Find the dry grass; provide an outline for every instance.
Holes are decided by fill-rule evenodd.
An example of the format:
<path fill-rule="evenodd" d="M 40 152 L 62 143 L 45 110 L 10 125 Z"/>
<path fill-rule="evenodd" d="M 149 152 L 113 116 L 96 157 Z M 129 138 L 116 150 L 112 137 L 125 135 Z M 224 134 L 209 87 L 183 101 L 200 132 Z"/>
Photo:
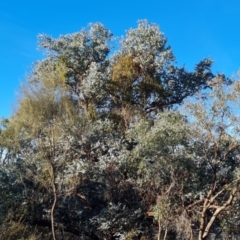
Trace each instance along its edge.
<path fill-rule="evenodd" d="M 5 223 L 0 226 L 0 240 L 40 240 L 41 238 L 41 234 L 37 233 L 36 229 L 32 229 L 32 228 L 25 224 L 21 221 L 10 221 L 6 223 Z"/>

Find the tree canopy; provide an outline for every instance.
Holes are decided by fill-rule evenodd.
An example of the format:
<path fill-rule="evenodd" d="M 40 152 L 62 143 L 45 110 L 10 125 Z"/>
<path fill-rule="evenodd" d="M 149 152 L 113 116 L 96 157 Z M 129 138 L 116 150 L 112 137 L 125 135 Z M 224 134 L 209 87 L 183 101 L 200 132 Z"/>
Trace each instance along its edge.
<path fill-rule="evenodd" d="M 240 81 L 232 81 L 222 74 L 214 74 L 211 69 L 213 61 L 209 59 L 204 59 L 198 63 L 193 71 L 177 66 L 172 50 L 167 44 L 167 40 L 157 25 L 141 19 L 136 29 L 129 29 L 114 52 L 113 34 L 100 23 L 92 24 L 78 32 L 61 36 L 56 39 L 46 35 L 39 35 L 39 46 L 46 54 L 44 59 L 35 63 L 33 68 L 21 90 L 22 96 L 19 100 L 17 109 L 9 119 L 3 119 L 0 128 L 0 151 L 1 155 L 0 174 L 0 239 L 58 239 L 142 239 L 192 239 L 197 235 L 199 240 L 205 239 L 213 232 L 217 235 L 224 233 L 239 233 L 239 189 L 240 177 L 239 106 Z"/>

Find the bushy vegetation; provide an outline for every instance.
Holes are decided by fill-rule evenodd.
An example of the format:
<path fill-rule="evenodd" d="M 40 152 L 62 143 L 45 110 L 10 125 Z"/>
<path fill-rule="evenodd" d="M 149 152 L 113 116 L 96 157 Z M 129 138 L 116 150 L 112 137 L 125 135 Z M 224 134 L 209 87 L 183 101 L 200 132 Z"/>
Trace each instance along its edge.
<path fill-rule="evenodd" d="M 128 30 L 125 37 L 121 40 L 119 49 L 112 50 L 112 33 L 101 24 L 92 24 L 81 31 L 54 39 L 45 35 L 39 35 L 39 47 L 45 50 L 46 57 L 35 64 L 26 84 L 22 85 L 21 95 L 16 112 L 8 119 L 2 120 L 0 135 L 1 162 L 0 169 L 0 239 L 109 239 L 191 239 L 197 234 L 199 240 L 206 239 L 211 231 L 217 234 L 231 232 L 238 233 L 239 220 L 240 146 L 239 103 L 240 81 L 231 81 L 223 75 L 216 75 L 211 71 L 212 59 L 205 59 L 196 64 L 194 71 L 189 71 L 176 65 L 175 58 L 158 26 L 145 21 L 139 21 L 137 28 Z"/>

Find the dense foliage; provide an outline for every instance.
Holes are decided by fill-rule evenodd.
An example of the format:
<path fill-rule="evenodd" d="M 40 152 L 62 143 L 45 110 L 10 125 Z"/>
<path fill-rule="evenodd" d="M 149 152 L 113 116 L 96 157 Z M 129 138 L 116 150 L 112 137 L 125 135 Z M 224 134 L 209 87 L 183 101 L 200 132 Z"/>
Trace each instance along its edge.
<path fill-rule="evenodd" d="M 54 39 L 45 35 L 39 35 L 39 47 L 45 50 L 46 57 L 35 64 L 26 84 L 22 86 L 22 95 L 15 113 L 8 119 L 2 120 L 0 131 L 0 151 L 1 155 L 0 176 L 0 239 L 141 239 L 193 239 L 194 235 L 205 240 L 210 233 L 238 233 L 239 220 L 240 146 L 239 138 L 240 128 L 238 115 L 239 105 L 240 82 L 236 81 L 232 82 L 223 75 L 214 75 L 211 70 L 212 60 L 206 59 L 200 61 L 192 72 L 176 65 L 175 58 L 158 26 L 145 21 L 139 21 L 137 28 L 129 30 L 120 42 L 120 47 L 114 53 L 112 45 L 112 33 L 101 24 L 92 24 L 86 29 Z"/>

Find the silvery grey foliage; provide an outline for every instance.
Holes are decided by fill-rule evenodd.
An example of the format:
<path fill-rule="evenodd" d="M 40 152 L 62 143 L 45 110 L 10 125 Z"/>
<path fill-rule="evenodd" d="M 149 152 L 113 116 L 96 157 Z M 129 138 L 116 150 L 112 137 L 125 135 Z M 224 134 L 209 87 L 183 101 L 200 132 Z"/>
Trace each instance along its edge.
<path fill-rule="evenodd" d="M 131 57 L 136 65 L 138 75 L 132 83 L 132 95 L 131 104 L 139 105 L 149 113 L 150 112 L 170 107 L 176 104 L 181 104 L 184 99 L 207 87 L 209 82 L 214 78 L 214 74 L 211 73 L 212 59 L 205 59 L 199 62 L 193 71 L 189 71 L 182 67 L 180 68 L 176 66 L 175 59 L 171 49 L 167 44 L 167 40 L 156 24 L 152 24 L 145 20 L 139 20 L 137 28 L 128 30 L 125 38 L 122 39 L 121 43 L 121 47 L 115 54 L 112 59 L 113 63 L 117 62 L 119 58 L 126 56 Z"/>
<path fill-rule="evenodd" d="M 165 38 L 163 34 L 160 30 L 158 25 L 149 23 L 147 20 L 139 20 L 137 29 L 129 29 L 125 38 L 122 39 L 121 44 L 121 48 L 118 54 L 124 55 L 128 55 L 132 56 L 134 61 L 140 64 L 144 72 L 144 68 L 152 68 L 156 69 L 156 74 L 164 69 L 169 64 L 174 61 L 174 57 L 172 52 L 170 48 L 166 46 L 167 39 Z"/>
<path fill-rule="evenodd" d="M 237 190 L 239 178 L 239 118 L 232 109 L 238 107 L 239 83 L 226 87 L 226 78 L 222 75 L 215 78 L 211 70 L 212 61 L 208 59 L 201 61 L 192 72 L 176 66 L 175 59 L 166 39 L 157 25 L 141 20 L 136 29 L 130 29 L 122 40 L 120 48 L 111 57 L 109 44 L 112 34 L 101 24 L 92 24 L 86 29 L 54 39 L 45 35 L 40 35 L 39 47 L 47 50 L 47 57 L 35 65 L 19 104 L 19 108 L 0 133 L 0 145 L 3 157 L 7 154 L 6 168 L 0 167 L 0 186 L 4 193 L 0 195 L 0 201 L 6 198 L 8 202 L 1 201 L 0 210 L 5 206 L 12 207 L 16 220 L 23 216 L 27 224 L 49 228 L 52 215 L 56 232 L 68 232 L 77 237 L 100 240 L 105 239 L 152 239 L 156 230 L 173 231 L 179 239 L 183 238 L 182 231 L 189 231 L 184 235 L 189 237 L 195 221 L 195 228 L 199 227 L 199 213 L 203 208 L 203 201 L 215 201 L 209 212 L 205 212 L 206 220 L 213 217 L 213 210 L 228 200 L 229 192 Z M 195 99 L 195 103 L 187 105 L 187 113 L 182 109 L 171 109 L 172 105 L 182 103 L 184 99 L 207 87 L 213 91 L 206 91 L 204 96 L 208 99 Z M 219 218 L 214 228 L 218 230 L 224 215 Z M 211 187 L 213 199 L 206 197 Z M 117 78 L 112 77 L 117 68 Z M 167 211 L 161 210 L 167 205 Z M 7 212 L 3 211 L 5 220 Z M 227 211 L 231 210 L 230 204 Z"/>
<path fill-rule="evenodd" d="M 78 100 L 81 107 L 83 107 L 83 104 L 87 104 L 93 100 L 98 101 L 102 100 L 105 96 L 104 87 L 109 78 L 107 69 L 109 64 L 107 57 L 111 48 L 109 45 L 112 35 L 102 24 L 98 23 L 94 24 L 90 24 L 88 29 L 84 29 L 75 33 L 61 36 L 57 40 L 43 34 L 39 35 L 39 47 L 47 50 L 47 54 L 53 58 L 55 58 L 56 63 L 64 66 L 66 82 L 71 88 L 74 95 Z"/>

